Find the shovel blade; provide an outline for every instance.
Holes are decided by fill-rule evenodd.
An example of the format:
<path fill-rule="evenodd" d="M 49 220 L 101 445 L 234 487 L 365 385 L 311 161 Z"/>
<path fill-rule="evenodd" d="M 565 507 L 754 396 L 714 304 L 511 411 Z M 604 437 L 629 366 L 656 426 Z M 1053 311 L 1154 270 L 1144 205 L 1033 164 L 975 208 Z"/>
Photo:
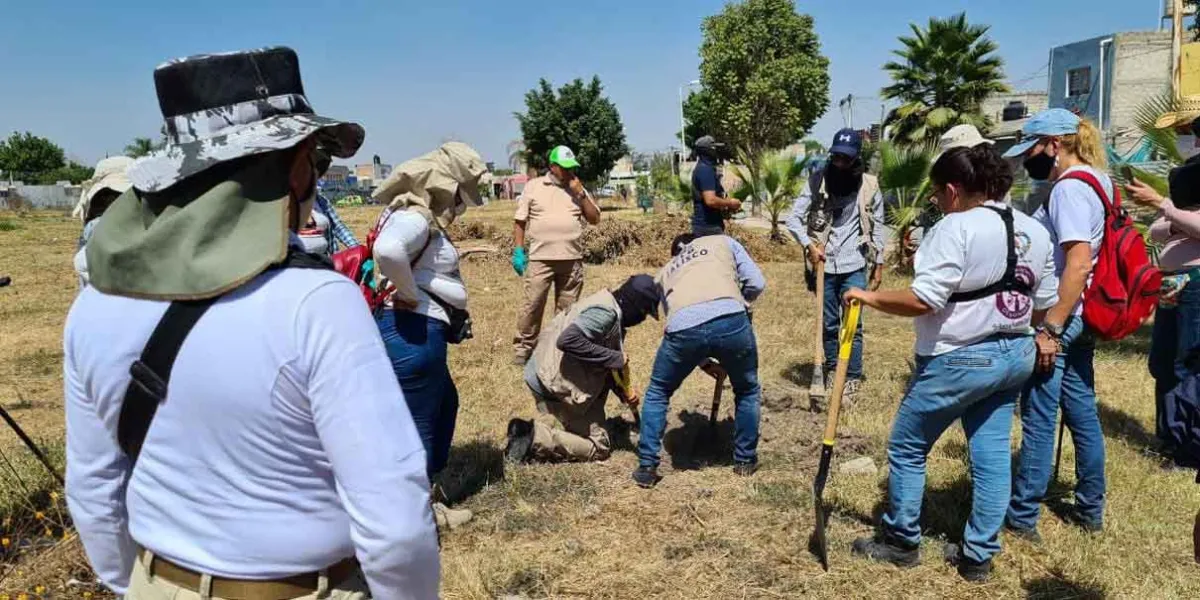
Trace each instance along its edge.
<path fill-rule="evenodd" d="M 814 508 L 815 524 L 810 543 L 810 549 L 816 556 L 825 571 L 829 571 L 828 554 L 828 544 L 826 535 L 827 513 L 823 504 L 823 494 L 829 472 L 832 453 L 832 444 L 823 444 L 821 458 L 816 478 L 814 480 Z"/>
<path fill-rule="evenodd" d="M 814 365 L 812 371 L 809 393 L 810 398 L 824 398 L 826 394 L 824 372 L 822 365 Z"/>

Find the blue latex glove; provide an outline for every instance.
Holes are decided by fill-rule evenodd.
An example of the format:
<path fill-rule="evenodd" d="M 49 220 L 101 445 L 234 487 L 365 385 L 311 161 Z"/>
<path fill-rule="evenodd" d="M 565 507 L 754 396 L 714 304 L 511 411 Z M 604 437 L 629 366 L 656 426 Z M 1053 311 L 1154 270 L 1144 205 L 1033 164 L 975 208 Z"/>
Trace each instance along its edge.
<path fill-rule="evenodd" d="M 528 260 L 525 249 L 522 247 L 518 247 L 514 249 L 512 257 L 512 265 L 515 271 L 519 276 L 523 276 L 525 274 L 528 264 Z"/>

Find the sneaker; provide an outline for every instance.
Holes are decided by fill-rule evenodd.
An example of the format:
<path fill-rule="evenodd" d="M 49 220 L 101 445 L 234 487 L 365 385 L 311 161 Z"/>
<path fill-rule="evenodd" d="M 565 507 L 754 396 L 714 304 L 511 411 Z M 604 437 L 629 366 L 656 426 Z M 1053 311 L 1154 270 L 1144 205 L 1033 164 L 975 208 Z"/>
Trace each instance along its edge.
<path fill-rule="evenodd" d="M 467 523 L 473 518 L 472 511 L 465 509 L 450 509 L 441 502 L 437 502 L 432 504 L 437 529 L 441 532 L 453 530 Z"/>
<path fill-rule="evenodd" d="M 748 477 L 752 475 L 757 471 L 758 467 L 756 462 L 751 462 L 747 463 L 736 463 L 733 468 L 733 474 L 743 477 Z"/>
<path fill-rule="evenodd" d="M 507 443 L 505 453 L 505 461 L 510 464 L 519 464 L 527 459 L 533 444 L 533 420 L 511 419 L 507 427 Z"/>
<path fill-rule="evenodd" d="M 512 364 L 516 366 L 525 366 L 529 359 L 529 355 L 525 354 L 518 353 L 513 356 Z"/>
<path fill-rule="evenodd" d="M 1013 536 L 1031 543 L 1038 544 L 1042 544 L 1042 538 L 1036 527 L 1030 528 L 1019 527 L 1012 525 L 1006 521 L 1004 527 L 1007 534 Z"/>
<path fill-rule="evenodd" d="M 656 467 L 639 466 L 632 474 L 632 480 L 640 487 L 646 489 L 652 488 L 661 480 L 661 476 L 658 475 Z"/>
<path fill-rule="evenodd" d="M 975 561 L 964 555 L 960 544 L 949 543 L 944 546 L 944 557 L 949 564 L 956 567 L 958 572 L 963 579 L 970 582 L 984 582 L 989 578 L 992 568 L 992 559 L 980 562 Z"/>
<path fill-rule="evenodd" d="M 847 378 L 843 392 L 844 396 L 853 397 L 859 393 L 863 384 L 863 379 L 859 378 Z"/>
<path fill-rule="evenodd" d="M 854 541 L 852 547 L 852 554 L 880 562 L 887 562 L 902 568 L 911 568 L 920 565 L 920 556 L 919 545 L 906 545 L 885 534 L 878 537 L 863 537 Z"/>

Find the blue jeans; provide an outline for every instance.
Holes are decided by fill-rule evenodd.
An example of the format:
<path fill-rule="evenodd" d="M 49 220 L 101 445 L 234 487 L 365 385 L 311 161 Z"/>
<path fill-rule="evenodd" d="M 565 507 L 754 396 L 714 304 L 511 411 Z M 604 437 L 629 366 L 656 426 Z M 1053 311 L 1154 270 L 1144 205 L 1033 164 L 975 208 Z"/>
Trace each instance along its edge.
<path fill-rule="evenodd" d="M 853 288 L 867 289 L 867 276 L 865 268 L 850 273 L 842 274 L 826 273 L 824 280 L 825 288 L 824 293 L 823 326 L 823 336 L 825 361 L 824 368 L 827 372 L 836 368 L 842 312 L 842 298 L 847 291 Z M 847 373 L 848 378 L 859 379 L 863 378 L 862 353 L 862 321 L 860 320 L 853 340 L 851 357 Z"/>
<path fill-rule="evenodd" d="M 1067 323 L 1062 340 L 1063 350 L 1057 357 L 1053 371 L 1049 373 L 1035 373 L 1026 385 L 1021 400 L 1022 441 L 1019 453 L 1019 463 L 1007 517 L 1010 526 L 1020 529 L 1034 529 L 1041 514 L 1040 509 L 1052 475 L 1058 413 L 1061 404 L 1065 424 L 1070 431 L 1076 454 L 1076 477 L 1075 502 L 1079 517 L 1093 524 L 1102 524 L 1105 499 L 1105 452 L 1095 393 L 1093 357 L 1095 349 L 1095 338 L 1086 329 L 1081 317 L 1076 314 Z"/>
<path fill-rule="evenodd" d="M 666 426 L 669 399 L 691 372 L 706 358 L 716 358 L 728 373 L 735 397 L 734 461 L 738 463 L 756 463 L 759 431 L 760 386 L 757 373 L 758 361 L 756 340 L 748 315 L 743 312 L 723 316 L 687 329 L 666 333 L 656 355 L 650 383 L 643 397 L 642 421 L 638 446 L 639 466 L 656 467 L 660 461 L 659 455 Z"/>
<path fill-rule="evenodd" d="M 1149 370 L 1155 381 L 1156 418 L 1155 425 L 1155 435 L 1160 441 L 1169 442 L 1170 419 L 1177 419 L 1176 411 L 1166 411 L 1165 398 L 1189 372 L 1184 363 L 1190 351 L 1200 345 L 1200 278 L 1194 278 L 1179 292 L 1177 306 L 1169 309 L 1161 307 L 1157 309 L 1152 336 L 1152 342 L 1149 358 Z"/>
<path fill-rule="evenodd" d="M 960 419 L 969 444 L 972 487 L 972 508 L 963 537 L 963 554 L 976 561 L 986 561 L 1000 551 L 999 537 L 1011 491 L 1010 437 L 1013 411 L 1021 387 L 1034 369 L 1035 351 L 1032 337 L 997 335 L 963 348 L 936 356 L 917 356 L 915 373 L 895 419 L 888 445 L 889 476 L 888 483 L 889 507 L 882 520 L 885 529 L 901 541 L 915 545 L 921 541 L 920 516 L 925 484 L 927 455 L 938 439 L 956 419 Z"/>
<path fill-rule="evenodd" d="M 427 473 L 431 477 L 446 467 L 454 431 L 459 401 L 457 390 L 448 368 L 447 360 L 446 323 L 414 312 L 383 309 L 378 319 L 378 324 L 383 341 L 425 450 L 427 462 Z"/>

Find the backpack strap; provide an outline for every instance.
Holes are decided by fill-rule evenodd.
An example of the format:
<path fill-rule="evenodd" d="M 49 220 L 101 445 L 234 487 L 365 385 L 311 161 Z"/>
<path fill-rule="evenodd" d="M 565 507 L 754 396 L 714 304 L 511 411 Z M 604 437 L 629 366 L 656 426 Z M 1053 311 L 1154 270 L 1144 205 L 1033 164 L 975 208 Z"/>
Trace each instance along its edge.
<path fill-rule="evenodd" d="M 185 340 L 198 321 L 220 297 L 194 301 L 176 301 L 171 303 L 153 331 L 139 358 L 130 367 L 131 380 L 126 390 L 120 412 L 118 426 L 118 443 L 132 463 L 136 464 L 143 443 L 158 406 L 166 397 L 170 375 L 177 356 Z"/>
<path fill-rule="evenodd" d="M 1068 172 L 1055 181 L 1055 186 L 1066 180 L 1076 180 L 1087 184 L 1092 190 L 1101 203 L 1105 214 L 1106 224 L 1110 224 L 1115 221 L 1123 219 L 1126 215 L 1122 207 L 1119 186 L 1113 185 L 1113 197 L 1110 197 L 1098 178 L 1091 173 L 1081 169 L 1077 169 Z M 1044 207 L 1048 211 L 1050 196 L 1048 195 L 1044 203 Z"/>
<path fill-rule="evenodd" d="M 983 207 L 997 213 L 1004 223 L 1007 244 L 1006 268 L 1003 276 L 999 281 L 980 289 L 952 294 L 949 299 L 949 303 L 958 303 L 976 300 L 1003 292 L 1015 292 L 1028 296 L 1032 294 L 1032 287 L 1016 278 L 1016 268 L 1018 264 L 1018 258 L 1015 241 L 1014 219 L 1011 208 L 1001 208 L 987 205 Z"/>
<path fill-rule="evenodd" d="M 160 402 L 165 401 L 170 377 L 174 364 L 184 342 L 194 327 L 208 310 L 221 296 L 201 300 L 172 302 L 154 329 L 139 358 L 130 367 L 131 380 L 126 390 L 119 414 L 117 438 L 120 446 L 134 466 Z M 270 269 L 302 268 L 307 269 L 333 269 L 332 261 L 321 255 L 309 254 L 291 245 L 284 260 L 271 266 Z"/>

